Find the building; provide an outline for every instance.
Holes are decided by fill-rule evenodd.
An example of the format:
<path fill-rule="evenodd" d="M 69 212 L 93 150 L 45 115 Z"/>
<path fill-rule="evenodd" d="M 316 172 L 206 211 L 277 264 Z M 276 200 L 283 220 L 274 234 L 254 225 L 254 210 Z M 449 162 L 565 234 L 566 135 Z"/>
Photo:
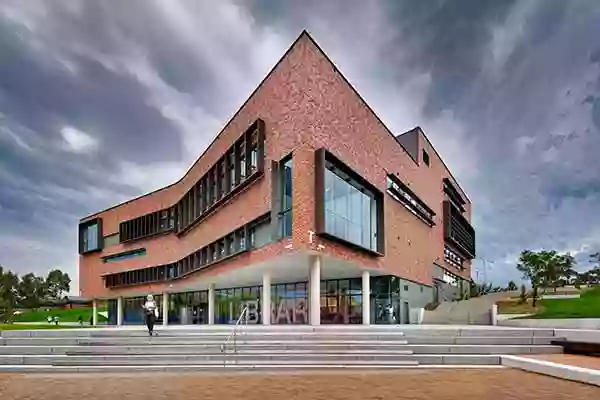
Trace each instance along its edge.
<path fill-rule="evenodd" d="M 142 323 L 141 302 L 149 292 L 159 297 L 165 323 L 197 324 L 234 323 L 246 305 L 250 324 L 311 324 L 408 323 L 414 320 L 414 310 L 436 300 L 454 298 L 467 287 L 475 251 L 474 231 L 470 223 L 471 203 L 420 128 L 398 135 L 392 134 L 308 34 L 304 31 L 185 175 L 174 184 L 82 219 L 79 225 L 80 296 L 92 298 L 111 324 Z"/>

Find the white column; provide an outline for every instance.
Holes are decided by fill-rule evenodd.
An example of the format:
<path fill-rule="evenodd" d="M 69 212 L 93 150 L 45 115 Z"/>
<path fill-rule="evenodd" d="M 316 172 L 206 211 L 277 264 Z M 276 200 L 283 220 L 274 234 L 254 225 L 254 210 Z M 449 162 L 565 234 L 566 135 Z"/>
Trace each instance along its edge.
<path fill-rule="evenodd" d="M 320 256 L 313 256 L 310 261 L 309 274 L 309 321 L 311 325 L 320 325 L 320 278 L 321 260 Z"/>
<path fill-rule="evenodd" d="M 215 321 L 215 288 L 214 284 L 210 284 L 208 292 L 208 324 L 210 325 L 214 325 Z"/>
<path fill-rule="evenodd" d="M 169 301 L 169 293 L 165 292 L 163 295 L 162 313 L 163 319 L 163 326 L 167 326 L 168 324 Z"/>
<path fill-rule="evenodd" d="M 362 272 L 362 321 L 363 325 L 370 325 L 370 273 L 367 269 Z"/>
<path fill-rule="evenodd" d="M 117 300 L 117 326 L 121 326 L 123 323 L 123 299 L 122 297 L 118 297 Z"/>
<path fill-rule="evenodd" d="M 271 277 L 269 272 L 264 272 L 262 279 L 262 285 L 261 312 L 262 325 L 270 325 L 271 307 Z"/>
<path fill-rule="evenodd" d="M 98 320 L 97 305 L 97 301 L 98 300 L 94 299 L 92 305 L 93 310 L 92 311 L 92 322 L 93 326 L 99 325 L 98 324 Z"/>

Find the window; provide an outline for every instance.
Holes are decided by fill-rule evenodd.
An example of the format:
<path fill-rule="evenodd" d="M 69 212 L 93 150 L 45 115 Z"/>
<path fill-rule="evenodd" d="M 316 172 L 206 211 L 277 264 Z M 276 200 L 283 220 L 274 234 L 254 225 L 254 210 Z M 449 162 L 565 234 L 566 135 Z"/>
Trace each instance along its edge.
<path fill-rule="evenodd" d="M 281 231 L 282 237 L 292 237 L 292 206 L 293 202 L 292 185 L 292 160 L 291 157 L 283 162 L 280 169 L 281 187 L 281 210 L 280 215 Z"/>
<path fill-rule="evenodd" d="M 138 249 L 120 253 L 108 256 L 102 258 L 103 263 L 114 262 L 119 261 L 127 259 L 146 255 L 146 249 L 142 248 L 143 249 Z"/>
<path fill-rule="evenodd" d="M 230 189 L 232 189 L 236 186 L 235 169 L 235 152 L 236 151 L 232 150 L 229 155 L 229 177 Z"/>
<path fill-rule="evenodd" d="M 387 178 L 387 192 L 396 200 L 403 204 L 405 208 L 425 222 L 430 226 L 434 226 L 434 220 L 435 212 L 432 210 L 403 183 L 394 175 L 390 174 Z"/>
<path fill-rule="evenodd" d="M 240 178 L 240 182 L 244 180 L 246 176 L 246 159 L 245 146 L 245 142 L 243 139 L 238 145 L 239 160 Z"/>
<path fill-rule="evenodd" d="M 430 160 L 429 155 L 423 148 L 422 153 L 422 159 L 425 165 L 426 164 L 428 167 L 430 164 Z"/>
<path fill-rule="evenodd" d="M 466 259 L 471 259 L 475 258 L 475 233 L 474 229 L 453 202 L 445 200 L 443 203 L 444 239 Z"/>
<path fill-rule="evenodd" d="M 459 277 L 445 270 L 444 271 L 442 279 L 445 283 L 449 284 L 450 286 L 457 287 L 459 283 Z"/>
<path fill-rule="evenodd" d="M 100 219 L 96 219 L 84 223 L 79 226 L 79 232 L 80 250 L 80 254 L 82 254 L 93 251 L 100 250 L 102 246 L 102 234 L 100 226 Z"/>
<path fill-rule="evenodd" d="M 376 202 L 373 194 L 329 163 L 325 170 L 325 192 L 324 196 L 325 224 L 325 232 L 339 238 L 367 249 L 377 250 L 377 221 Z"/>
<path fill-rule="evenodd" d="M 454 266 L 460 269 L 464 269 L 463 265 L 464 259 L 456 252 L 449 247 L 448 246 L 444 246 L 444 257 L 445 261 Z"/>
<path fill-rule="evenodd" d="M 227 167 L 226 160 L 224 160 L 218 165 L 220 166 L 219 171 L 221 178 L 220 194 L 220 198 L 224 197 L 226 193 L 230 192 L 229 191 L 229 187 L 227 183 Z"/>
<path fill-rule="evenodd" d="M 251 233 L 253 246 L 259 247 L 271 242 L 271 235 L 270 214 L 266 214 L 225 236 L 203 247 L 175 262 L 166 265 L 149 267 L 137 270 L 114 274 L 105 275 L 105 286 L 109 288 L 130 284 L 140 284 L 157 281 L 177 279 L 186 274 L 203 266 L 213 263 L 246 250 L 246 229 Z M 143 248 L 104 257 L 103 262 L 113 262 L 133 257 L 144 256 L 147 250 Z"/>
<path fill-rule="evenodd" d="M 259 132 L 255 131 L 251 133 L 250 142 L 250 174 L 254 173 L 257 169 L 258 165 L 258 133 Z"/>
<path fill-rule="evenodd" d="M 245 250 L 246 248 L 246 240 L 245 233 L 242 229 L 239 233 L 238 237 L 239 239 L 239 249 L 241 250 Z"/>

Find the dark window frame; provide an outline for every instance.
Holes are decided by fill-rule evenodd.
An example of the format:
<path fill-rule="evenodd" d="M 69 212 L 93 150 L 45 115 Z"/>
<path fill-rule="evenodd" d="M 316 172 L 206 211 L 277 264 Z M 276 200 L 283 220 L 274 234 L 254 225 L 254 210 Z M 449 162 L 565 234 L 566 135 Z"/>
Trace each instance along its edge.
<path fill-rule="evenodd" d="M 246 186 L 258 179 L 264 173 L 265 153 L 265 122 L 258 118 L 208 170 L 176 204 L 171 207 L 124 221 L 119 224 L 120 243 L 130 242 L 174 231 L 178 235 L 183 235 L 193 227 L 238 193 Z M 163 229 L 160 223 L 154 223 L 161 220 L 160 213 L 166 210 L 172 210 L 173 222 L 167 229 Z M 253 160 L 256 165 L 250 165 Z"/>
<path fill-rule="evenodd" d="M 142 285 L 153 282 L 168 281 L 179 279 L 197 271 L 214 266 L 216 264 L 255 249 L 248 244 L 249 236 L 248 231 L 259 224 L 270 224 L 270 214 L 266 213 L 244 225 L 223 236 L 175 262 L 163 265 L 154 266 L 111 274 L 103 275 L 105 286 L 110 289 L 126 286 Z M 236 244 L 232 253 L 229 252 L 229 244 L 232 239 Z M 120 282 L 119 279 L 120 274 L 126 277 L 126 281 Z M 220 251 L 222 245 L 226 246 L 224 254 Z M 216 250 L 216 259 L 212 257 Z M 240 246 L 243 242 L 244 246 Z"/>
<path fill-rule="evenodd" d="M 468 220 L 464 217 L 460 211 L 452 201 L 446 200 L 443 203 L 444 238 L 444 240 L 451 244 L 453 248 L 457 250 L 466 260 L 474 259 L 476 255 L 475 231 Z"/>
<path fill-rule="evenodd" d="M 395 200 L 402 204 L 414 215 L 431 227 L 436 225 L 434 220 L 436 213 L 422 200 L 405 184 L 396 176 L 393 174 L 387 174 L 387 193 Z M 417 203 L 416 205 L 411 202 L 405 195 L 405 194 Z"/>
<path fill-rule="evenodd" d="M 325 148 L 321 148 L 315 151 L 315 212 L 316 234 L 322 237 L 339 243 L 370 255 L 380 257 L 385 254 L 385 223 L 384 202 L 383 193 L 374 185 Z M 376 213 L 376 249 L 370 249 L 336 236 L 326 231 L 325 226 L 325 173 L 328 163 L 338 169 L 372 194 L 375 201 Z"/>
<path fill-rule="evenodd" d="M 102 251 L 104 246 L 103 239 L 102 218 L 98 217 L 98 218 L 91 219 L 80 223 L 78 228 L 79 254 L 83 255 L 92 253 Z M 97 226 L 97 235 L 96 246 L 91 248 L 86 248 L 85 243 L 84 236 L 89 228 L 93 226 Z"/>
<path fill-rule="evenodd" d="M 423 163 L 429 167 L 430 165 L 430 157 L 428 153 L 425 149 L 422 149 L 422 157 Z"/>

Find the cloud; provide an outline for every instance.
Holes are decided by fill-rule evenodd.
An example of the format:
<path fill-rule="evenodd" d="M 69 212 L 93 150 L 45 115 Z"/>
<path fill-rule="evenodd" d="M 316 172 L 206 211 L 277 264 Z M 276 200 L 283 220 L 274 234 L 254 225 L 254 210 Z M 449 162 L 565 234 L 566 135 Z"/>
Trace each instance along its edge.
<path fill-rule="evenodd" d="M 77 261 L 75 230 L 78 218 L 173 182 L 183 174 L 270 69 L 302 29 L 307 28 L 393 132 L 403 132 L 417 125 L 422 127 L 474 202 L 473 215 L 480 257 L 474 265 L 482 272 L 485 263 L 488 278 L 500 283 L 519 278 L 513 264 L 522 248 L 578 249 L 582 253 L 600 249 L 594 215 L 600 215 L 600 184 L 595 165 L 600 143 L 600 65 L 597 61 L 600 11 L 598 2 L 516 1 L 473 0 L 461 1 L 330 1 L 282 2 L 270 0 L 235 1 L 131 0 L 126 2 L 7 0 L 0 5 L 0 218 L 0 262 L 21 272 L 62 267 L 75 276 Z"/>
<path fill-rule="evenodd" d="M 77 153 L 88 153 L 93 151 L 97 149 L 98 145 L 97 139 L 84 132 L 73 127 L 67 126 L 62 128 L 60 132 L 64 141 L 65 146 L 65 150 Z"/>

